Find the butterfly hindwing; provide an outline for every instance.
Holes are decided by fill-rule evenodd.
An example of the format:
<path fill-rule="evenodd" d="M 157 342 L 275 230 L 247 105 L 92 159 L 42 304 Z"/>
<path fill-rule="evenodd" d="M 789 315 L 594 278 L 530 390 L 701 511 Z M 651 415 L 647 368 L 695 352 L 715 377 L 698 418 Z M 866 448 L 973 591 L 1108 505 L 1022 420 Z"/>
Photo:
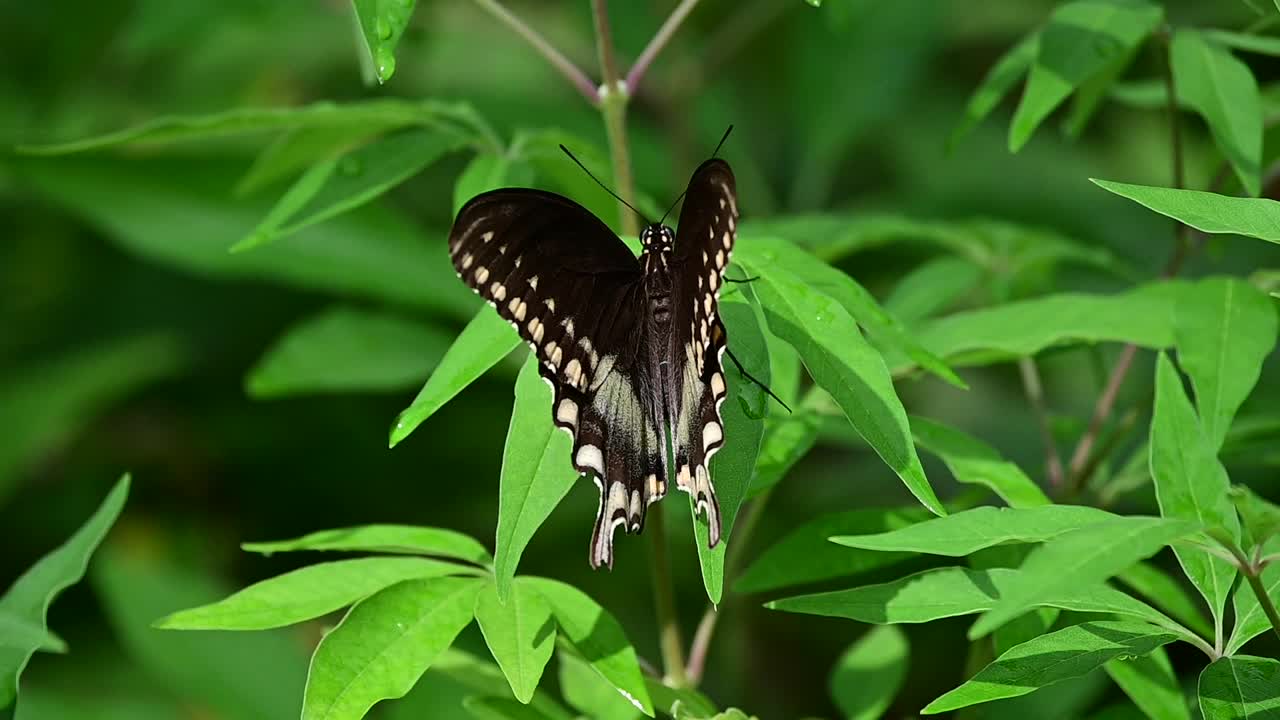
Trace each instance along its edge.
<path fill-rule="evenodd" d="M 721 534 L 720 511 L 710 474 L 710 459 L 723 446 L 725 438 L 720 409 L 728 391 L 721 362 L 728 336 L 718 314 L 718 299 L 736 236 L 737 211 L 735 181 L 728 164 L 716 158 L 704 162 L 692 176 L 680 215 L 675 244 L 676 292 L 671 341 L 676 370 L 671 387 L 674 396 L 669 401 L 677 487 L 693 496 L 698 512 L 707 514 L 710 546 L 716 546 Z"/>

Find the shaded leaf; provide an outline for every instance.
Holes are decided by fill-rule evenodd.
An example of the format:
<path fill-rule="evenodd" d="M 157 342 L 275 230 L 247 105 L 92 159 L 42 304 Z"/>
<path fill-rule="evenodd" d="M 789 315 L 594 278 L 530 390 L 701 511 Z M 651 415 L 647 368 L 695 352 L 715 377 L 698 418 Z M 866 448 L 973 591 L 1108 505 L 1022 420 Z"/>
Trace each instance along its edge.
<path fill-rule="evenodd" d="M 484 307 L 468 324 L 457 337 L 441 359 L 435 370 L 409 406 L 397 416 L 392 428 L 389 444 L 394 447 L 436 411 L 515 349 L 520 343 L 519 335 L 498 315 Z"/>
<path fill-rule="evenodd" d="M 893 626 L 881 626 L 872 628 L 848 648 L 836 662 L 828 682 L 829 691 L 837 706 L 847 720 L 875 720 L 883 715 L 902 686 L 907 670 L 910 650 L 905 633 Z"/>
<path fill-rule="evenodd" d="M 590 597 L 572 586 L 551 579 L 530 577 L 520 580 L 528 583 L 545 597 L 549 603 L 561 632 L 593 669 L 639 710 L 652 718 L 654 712 L 634 650 L 617 620 Z"/>
<path fill-rule="evenodd" d="M 1192 28 L 1179 28 L 1174 32 L 1170 48 L 1170 62 L 1179 99 L 1191 107 L 1204 118 L 1218 147 L 1229 162 L 1248 194 L 1257 197 L 1261 188 L 1260 171 L 1263 141 L 1262 108 L 1257 83 L 1249 67 L 1225 49 Z"/>
<path fill-rule="evenodd" d="M 922 714 L 935 714 L 1001 698 L 1023 695 L 1045 686 L 1084 675 L 1116 657 L 1144 655 L 1176 638 L 1171 632 L 1147 624 L 1127 621 L 1100 621 L 1071 626 L 1039 637 L 1011 649 L 964 684 L 933 701 L 922 710 Z"/>
<path fill-rule="evenodd" d="M 492 559 L 483 545 L 469 536 L 452 530 L 428 527 L 384 524 L 376 524 L 317 531 L 295 539 L 268 542 L 242 543 L 242 550 L 268 555 L 278 552 L 305 551 L 356 551 L 380 553 L 419 554 L 451 558 L 483 565 L 492 564 Z"/>
<path fill-rule="evenodd" d="M 814 446 L 827 417 L 814 406 L 815 393 L 825 394 L 818 388 L 807 393 L 805 402 L 792 405 L 794 411 L 790 414 L 777 415 L 773 414 L 766 418 L 753 478 L 747 493 L 747 499 L 752 498 L 781 482 L 790 471 Z M 829 398 L 821 398 L 821 404 L 830 403 Z M 785 398 L 775 385 L 774 392 Z"/>
<path fill-rule="evenodd" d="M 453 193 L 453 209 L 455 216 L 464 204 L 481 193 L 503 187 L 515 186 L 519 187 L 531 185 L 532 170 L 523 160 L 515 160 L 505 154 L 489 153 L 480 153 L 473 158 L 455 182 Z"/>
<path fill-rule="evenodd" d="M 1214 631 L 1206 618 L 1207 607 L 1201 604 L 1199 598 L 1193 595 L 1181 580 L 1181 575 L 1176 579 L 1149 562 L 1139 562 L 1117 574 L 1115 579 L 1139 593 L 1155 606 L 1183 625 L 1204 637 L 1212 637 Z"/>
<path fill-rule="evenodd" d="M 967 102 L 962 120 L 949 136 L 949 146 L 953 147 L 992 111 L 999 103 L 1026 74 L 1039 52 L 1040 34 L 1038 30 L 1029 34 L 1004 53 L 988 71 Z"/>
<path fill-rule="evenodd" d="M 83 577 L 91 557 L 118 517 L 128 496 L 131 477 L 126 473 L 115 485 L 98 508 L 72 536 L 60 546 L 43 557 L 17 578 L 0 599 L 0 615 L 10 619 L 10 626 L 20 624 L 35 631 L 24 640 L 8 631 L 6 640 L 0 643 L 0 710 L 13 703 L 17 695 L 19 678 L 34 652 L 48 645 L 47 615 L 50 605 L 61 592 L 76 583 Z"/>
<path fill-rule="evenodd" d="M 1108 674 L 1147 716 L 1153 720 L 1190 720 L 1190 714 L 1177 677 L 1163 648 L 1158 648 L 1146 656 L 1122 657 L 1108 661 L 1104 667 Z"/>
<path fill-rule="evenodd" d="M 530 356 L 522 368 L 515 387 L 516 398 L 506 439 L 501 472 L 495 552 L 495 574 L 498 596 L 505 601 L 523 551 L 537 530 L 568 492 L 579 476 L 570 461 L 573 440 L 554 426 L 549 409 L 553 401 L 550 390 L 538 374 L 536 358 Z"/>
<path fill-rule="evenodd" d="M 884 302 L 884 308 L 909 326 L 935 315 L 977 287 L 983 276 L 982 270 L 971 261 L 956 257 L 943 256 L 919 265 L 900 279 Z"/>
<path fill-rule="evenodd" d="M 1260 497 L 1245 485 L 1235 484 L 1231 486 L 1230 495 L 1242 522 L 1250 543 L 1247 549 L 1264 545 L 1280 531 L 1280 507 Z"/>
<path fill-rule="evenodd" d="M 1128 184 L 1091 178 L 1092 182 L 1109 191 L 1138 203 L 1156 212 L 1182 222 L 1203 232 L 1238 234 L 1280 244 L 1280 202 L 1263 198 L 1242 198 L 1201 191 Z"/>
<path fill-rule="evenodd" d="M 355 605 L 337 626 L 322 639 L 312 658 L 303 704 L 302 720 L 359 720 L 376 702 L 405 695 L 437 657 L 472 620 L 475 599 L 483 584 L 481 579 L 433 578 L 404 581 L 387 588 Z"/>
<path fill-rule="evenodd" d="M 394 51 L 413 14 L 415 0 L 352 0 L 355 13 L 362 31 L 366 51 L 373 64 L 379 82 L 386 82 L 393 75 L 396 65 Z"/>
<path fill-rule="evenodd" d="M 430 668 L 429 673 L 438 673 L 471 690 L 491 696 L 501 696 L 510 692 L 510 686 L 502 671 L 494 664 L 464 651 L 453 648 L 449 648 L 439 655 Z M 567 710 L 548 693 L 538 689 L 528 705 L 544 715 L 555 720 L 572 720 L 576 716 Z"/>
<path fill-rule="evenodd" d="M 1273 659 L 1240 655 L 1220 658 L 1204 669 L 1199 678 L 1198 691 L 1200 708 L 1205 720 L 1274 720 L 1280 717 L 1280 663 Z"/>
<path fill-rule="evenodd" d="M 958 512 L 942 518 L 934 518 L 885 533 L 859 536 L 839 535 L 831 537 L 832 542 L 845 546 L 870 550 L 924 553 L 958 557 L 967 555 L 982 549 L 1006 543 L 1031 543 L 1042 542 L 1095 524 L 1120 519 L 1116 515 L 1088 506 L 1049 505 L 1029 508 L 1001 508 L 986 506 Z"/>
<path fill-rule="evenodd" d="M 939 422 L 912 415 L 909 422 L 917 445 L 940 457 L 957 481 L 987 486 L 1013 508 L 1027 508 L 1049 504 L 1050 500 L 1039 487 L 1015 464 L 1006 460 L 993 448 L 973 437 Z"/>
<path fill-rule="evenodd" d="M 555 629 L 550 606 L 537 589 L 518 579 L 514 584 L 505 604 L 499 600 L 495 584 L 489 583 L 480 591 L 475 608 L 475 616 L 487 644 L 506 677 L 517 700 L 526 704 L 530 702 L 555 645 Z"/>
<path fill-rule="evenodd" d="M 1179 362 L 1192 381 L 1201 425 L 1207 440 L 1215 452 L 1221 448 L 1236 412 L 1252 390 L 1260 375 L 1263 362 L 1275 347 L 1277 336 L 1277 316 L 1271 300 L 1246 281 L 1221 277 L 1201 280 L 1188 286 L 1179 294 L 1175 311 L 1175 340 Z"/>
<path fill-rule="evenodd" d="M 1237 652 L 1252 639 L 1271 629 L 1271 624 L 1252 589 L 1241 586 L 1232 594 L 1234 623 L 1232 632 L 1227 642 L 1227 653 L 1231 654 Z M 1273 599 L 1280 598 L 1280 563 L 1271 562 L 1262 570 L 1260 578 L 1262 585 L 1269 597 Z M 1266 554 L 1280 553 L 1280 539 L 1274 538 L 1264 546 Z"/>
<path fill-rule="evenodd" d="M 422 381 L 438 363 L 450 345 L 451 337 L 440 329 L 393 314 L 339 306 L 326 310 L 291 327 L 264 355 L 250 372 L 246 380 L 248 392 L 257 397 L 275 397 L 306 393 L 397 390 Z"/>
<path fill-rule="evenodd" d="M 1272 56 L 1280 56 L 1280 38 L 1272 36 L 1212 29 L 1199 32 L 1205 40 L 1223 46 L 1239 50 Z"/>
<path fill-rule="evenodd" d="M 385 588 L 405 580 L 475 573 L 475 568 L 431 559 L 406 557 L 388 558 L 373 557 L 318 563 L 255 583 L 218 602 L 176 612 L 156 622 L 157 628 L 181 630 L 259 630 L 285 626 L 321 616 L 348 606 Z"/>
<path fill-rule="evenodd" d="M 545 720 L 549 717 L 535 708 L 506 698 L 488 697 L 472 697 L 464 700 L 463 705 L 471 717 L 477 720 Z"/>
<path fill-rule="evenodd" d="M 1230 484 L 1226 472 L 1204 434 L 1194 411 L 1183 389 L 1181 377 L 1163 352 L 1156 363 L 1154 414 L 1151 426 L 1150 463 L 1158 501 L 1162 516 L 1192 521 L 1206 531 L 1223 532 L 1238 542 L 1240 535 L 1239 521 L 1229 495 Z M 1221 618 L 1236 575 L 1235 566 L 1197 547 L 1174 546 L 1174 551 L 1185 573 L 1207 601 L 1215 618 Z"/>
<path fill-rule="evenodd" d="M 574 652 L 560 652 L 557 657 L 559 665 L 559 686 L 565 701 L 575 709 L 593 720 L 634 720 L 642 714 Z M 653 695 L 655 708 L 662 709 L 658 697 Z"/>

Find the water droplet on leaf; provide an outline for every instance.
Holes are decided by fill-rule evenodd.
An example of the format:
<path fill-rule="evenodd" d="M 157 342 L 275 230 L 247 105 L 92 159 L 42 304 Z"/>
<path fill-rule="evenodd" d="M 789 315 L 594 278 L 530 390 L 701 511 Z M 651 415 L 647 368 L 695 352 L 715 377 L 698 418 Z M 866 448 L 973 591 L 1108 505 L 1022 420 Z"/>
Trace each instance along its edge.
<path fill-rule="evenodd" d="M 379 48 L 376 54 L 376 61 L 379 79 L 384 82 L 391 77 L 395 70 L 395 58 L 390 48 L 384 46 Z"/>
<path fill-rule="evenodd" d="M 390 38 L 392 34 L 392 29 L 389 23 L 385 18 L 381 16 L 377 18 L 375 25 L 375 29 L 377 37 L 382 40 L 386 40 Z"/>

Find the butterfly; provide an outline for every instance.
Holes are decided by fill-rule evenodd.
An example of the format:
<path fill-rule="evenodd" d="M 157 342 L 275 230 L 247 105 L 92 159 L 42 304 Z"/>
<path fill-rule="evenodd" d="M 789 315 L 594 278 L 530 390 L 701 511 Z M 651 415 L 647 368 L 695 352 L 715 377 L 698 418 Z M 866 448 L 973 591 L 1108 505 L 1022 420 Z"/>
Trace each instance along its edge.
<path fill-rule="evenodd" d="M 600 499 L 588 558 L 593 568 L 613 565 L 613 536 L 620 525 L 627 534 L 642 532 L 647 506 L 665 497 L 671 483 L 694 498 L 697 515 L 706 515 L 712 549 L 721 538 L 720 508 L 710 473 L 710 461 L 726 440 L 720 410 L 728 388 L 721 363 L 728 337 L 716 307 L 735 241 L 738 216 L 735 179 L 728 163 L 713 156 L 696 169 L 688 184 L 675 232 L 662 222 L 647 223 L 640 235 L 642 251 L 638 259 L 605 223 L 569 198 L 536 189 L 508 188 L 482 193 L 461 207 L 448 238 L 449 255 L 458 276 L 512 325 L 536 355 L 540 375 L 553 388 L 552 421 L 573 436 L 571 463 L 581 473 L 590 475 L 599 487 Z"/>

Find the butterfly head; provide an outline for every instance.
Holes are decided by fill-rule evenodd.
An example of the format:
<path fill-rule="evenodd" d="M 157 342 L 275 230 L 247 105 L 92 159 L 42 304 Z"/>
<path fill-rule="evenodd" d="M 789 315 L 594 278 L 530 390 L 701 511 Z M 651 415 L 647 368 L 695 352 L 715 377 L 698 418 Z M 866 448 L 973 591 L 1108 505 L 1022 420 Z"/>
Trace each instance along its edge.
<path fill-rule="evenodd" d="M 640 234 L 640 241 L 645 252 L 668 252 L 672 250 L 674 242 L 675 234 L 671 228 L 663 224 L 655 223 L 645 227 Z"/>

